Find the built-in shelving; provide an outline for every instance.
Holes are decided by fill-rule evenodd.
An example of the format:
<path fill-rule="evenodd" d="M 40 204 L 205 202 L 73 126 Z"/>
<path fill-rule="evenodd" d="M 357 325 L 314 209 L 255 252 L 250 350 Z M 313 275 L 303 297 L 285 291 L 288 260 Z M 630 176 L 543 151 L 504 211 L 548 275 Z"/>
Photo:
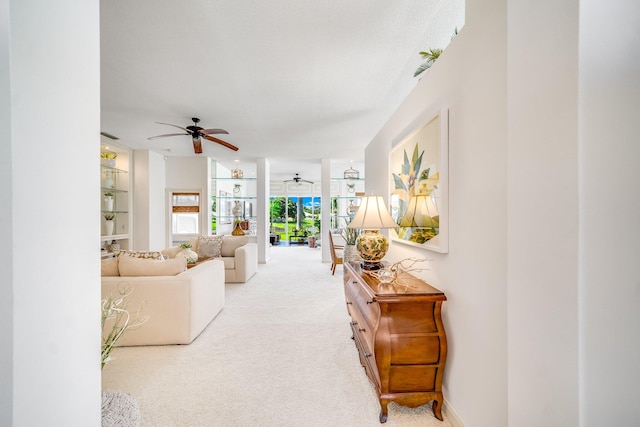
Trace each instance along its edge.
<path fill-rule="evenodd" d="M 100 150 L 101 154 L 100 163 L 100 190 L 101 232 L 101 250 L 102 256 L 110 256 L 113 242 L 123 249 L 129 248 L 131 236 L 130 226 L 131 222 L 131 177 L 129 172 L 131 156 L 130 149 L 116 145 L 102 137 Z M 108 221 L 109 217 L 113 217 L 111 226 Z"/>
<path fill-rule="evenodd" d="M 330 194 L 331 196 L 331 229 L 336 230 L 342 228 L 352 220 L 360 204 L 361 197 L 364 193 L 365 180 L 362 178 L 330 178 L 331 188 Z"/>

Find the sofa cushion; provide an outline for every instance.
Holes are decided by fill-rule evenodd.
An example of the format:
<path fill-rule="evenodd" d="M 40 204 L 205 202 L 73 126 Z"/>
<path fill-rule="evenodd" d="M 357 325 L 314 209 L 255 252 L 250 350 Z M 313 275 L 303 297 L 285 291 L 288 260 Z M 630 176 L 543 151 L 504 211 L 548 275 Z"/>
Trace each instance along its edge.
<path fill-rule="evenodd" d="M 220 257 L 221 253 L 221 247 L 223 240 L 223 236 L 216 235 L 214 236 L 200 236 L 197 242 L 196 249 L 195 249 L 198 254 L 199 258 L 203 258 Z"/>
<path fill-rule="evenodd" d="M 118 266 L 120 276 L 174 276 L 186 270 L 187 266 L 186 259 L 182 257 L 164 260 L 148 259 L 125 256 L 119 257 Z"/>
<path fill-rule="evenodd" d="M 162 253 L 158 251 L 140 251 L 122 250 L 118 250 L 113 253 L 118 257 L 122 257 L 122 256 L 138 258 L 153 259 L 160 260 L 164 259 Z"/>
<path fill-rule="evenodd" d="M 118 262 L 118 258 L 114 257 L 109 258 L 101 260 L 101 276 L 119 276 Z"/>
<path fill-rule="evenodd" d="M 217 258 L 223 261 L 225 270 L 231 270 L 235 269 L 235 257 L 220 257 L 222 258 Z"/>
<path fill-rule="evenodd" d="M 182 248 L 178 246 L 173 246 L 162 250 L 161 252 L 165 259 L 175 258 L 177 254 L 181 251 L 182 251 Z"/>
<path fill-rule="evenodd" d="M 240 247 L 247 244 L 249 240 L 247 236 L 224 236 L 221 247 L 221 257 L 231 257 L 235 256 L 235 250 Z"/>

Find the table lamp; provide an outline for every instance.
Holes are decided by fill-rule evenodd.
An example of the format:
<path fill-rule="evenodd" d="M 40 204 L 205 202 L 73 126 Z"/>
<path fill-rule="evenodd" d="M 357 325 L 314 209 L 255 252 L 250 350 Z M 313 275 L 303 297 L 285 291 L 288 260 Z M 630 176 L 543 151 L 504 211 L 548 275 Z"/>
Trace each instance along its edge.
<path fill-rule="evenodd" d="M 386 255 L 389 244 L 387 238 L 378 231 L 381 229 L 396 228 L 398 225 L 389 214 L 382 196 L 376 196 L 372 195 L 362 197 L 360 206 L 353 220 L 349 223 L 348 228 L 364 229 L 364 232 L 358 238 L 356 244 L 357 249 L 364 262 L 362 267 L 367 270 L 376 270 L 382 268 L 381 260 Z"/>

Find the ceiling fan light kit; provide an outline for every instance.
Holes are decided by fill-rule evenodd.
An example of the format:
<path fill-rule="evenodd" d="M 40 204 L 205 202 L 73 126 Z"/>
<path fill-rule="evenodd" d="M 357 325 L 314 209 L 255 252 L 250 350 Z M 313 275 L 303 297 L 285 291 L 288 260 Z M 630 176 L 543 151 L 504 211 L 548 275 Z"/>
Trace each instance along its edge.
<path fill-rule="evenodd" d="M 298 173 L 296 173 L 293 179 L 283 181 L 286 183 L 289 182 L 294 182 L 297 184 L 305 183 L 314 184 L 314 182 L 312 181 L 306 180 L 301 178 Z"/>
<path fill-rule="evenodd" d="M 205 129 L 199 126 L 200 119 L 196 117 L 192 118 L 194 124 L 186 127 L 183 127 L 169 123 L 157 122 L 155 123 L 171 126 L 183 130 L 185 133 L 176 133 L 159 135 L 147 138 L 151 140 L 159 138 L 177 136 L 187 135 L 192 137 L 192 141 L 195 154 L 202 154 L 202 143 L 201 138 L 204 138 L 210 141 L 215 142 L 228 148 L 234 151 L 238 151 L 239 148 L 227 142 L 212 136 L 212 134 L 228 134 L 227 130 L 215 128 L 209 129 Z"/>

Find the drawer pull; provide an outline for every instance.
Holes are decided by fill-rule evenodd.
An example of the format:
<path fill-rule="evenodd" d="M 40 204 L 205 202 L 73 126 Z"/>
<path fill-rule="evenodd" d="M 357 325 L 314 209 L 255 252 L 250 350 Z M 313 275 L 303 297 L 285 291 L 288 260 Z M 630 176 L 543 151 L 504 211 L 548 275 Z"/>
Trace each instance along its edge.
<path fill-rule="evenodd" d="M 358 322 L 357 321 L 353 321 L 352 323 L 351 321 L 351 325 L 354 326 L 358 324 Z"/>
<path fill-rule="evenodd" d="M 373 304 L 373 301 L 366 301 L 366 304 Z"/>
<path fill-rule="evenodd" d="M 351 305 L 354 303 L 347 301 L 346 303 L 347 305 Z"/>
<path fill-rule="evenodd" d="M 367 330 L 364 328 L 359 329 L 360 332 L 364 332 Z"/>
<path fill-rule="evenodd" d="M 368 358 L 372 356 L 372 354 L 365 354 L 365 358 Z"/>

